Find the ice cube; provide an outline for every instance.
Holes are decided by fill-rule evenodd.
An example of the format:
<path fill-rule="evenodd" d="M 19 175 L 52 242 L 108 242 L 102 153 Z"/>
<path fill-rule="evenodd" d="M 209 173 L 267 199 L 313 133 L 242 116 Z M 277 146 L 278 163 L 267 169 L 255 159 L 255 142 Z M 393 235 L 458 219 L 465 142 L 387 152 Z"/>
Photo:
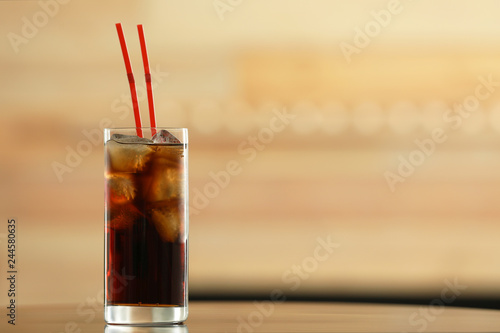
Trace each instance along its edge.
<path fill-rule="evenodd" d="M 183 185 L 185 181 L 180 169 L 175 167 L 168 167 L 156 164 L 152 179 L 151 185 L 148 189 L 147 198 L 148 201 L 153 202 L 161 201 L 176 198 L 181 198 L 184 196 Z"/>
<path fill-rule="evenodd" d="M 163 203 L 165 204 L 155 203 L 156 208 L 151 209 L 151 218 L 161 238 L 165 241 L 169 242 L 173 242 L 177 240 L 182 232 L 181 227 L 181 222 L 184 218 L 184 212 L 182 208 L 182 200 L 170 200 L 170 201 Z"/>
<path fill-rule="evenodd" d="M 133 200 L 136 194 L 136 189 L 130 176 L 127 174 L 119 173 L 121 174 L 112 174 L 106 177 L 108 196 L 113 203 L 121 203 Z"/>
<path fill-rule="evenodd" d="M 111 140 L 121 143 L 153 143 L 153 141 L 149 139 L 140 137 L 135 135 L 113 134 L 111 137 Z"/>
<path fill-rule="evenodd" d="M 138 209 L 133 205 L 129 203 L 123 204 L 117 204 L 111 205 L 111 209 L 107 210 L 107 219 L 108 227 L 115 229 L 122 229 L 129 228 L 133 225 L 134 221 L 142 215 Z"/>
<path fill-rule="evenodd" d="M 176 137 L 166 130 L 161 130 L 155 134 L 152 138 L 153 142 L 156 143 L 168 143 L 179 144 L 181 143 Z"/>
<path fill-rule="evenodd" d="M 109 162 L 113 171 L 134 173 L 142 170 L 149 159 L 151 154 L 155 150 L 154 146 L 145 143 L 150 143 L 145 141 L 132 141 L 135 142 L 144 142 L 142 143 L 125 143 L 121 138 L 120 141 L 110 140 L 106 143 L 107 156 L 109 157 Z M 124 140 L 131 140 L 130 137 Z M 135 138 L 143 140 L 137 137 Z"/>

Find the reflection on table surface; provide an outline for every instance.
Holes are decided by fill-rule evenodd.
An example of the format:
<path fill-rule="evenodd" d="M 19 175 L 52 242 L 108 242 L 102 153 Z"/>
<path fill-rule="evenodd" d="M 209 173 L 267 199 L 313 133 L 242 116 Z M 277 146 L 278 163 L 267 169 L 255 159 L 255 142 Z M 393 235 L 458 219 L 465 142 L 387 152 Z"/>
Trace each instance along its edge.
<path fill-rule="evenodd" d="M 81 309 L 77 305 L 53 306 L 33 306 L 19 307 L 16 326 L 8 325 L 5 319 L 0 324 L 0 332 L 79 333 L 162 333 L 233 332 L 242 333 L 267 332 L 421 332 L 500 332 L 500 314 L 498 310 L 445 307 L 436 302 L 428 305 L 394 305 L 351 303 L 303 302 L 259 300 L 235 302 L 194 301 L 190 303 L 189 318 L 183 325 L 157 326 L 153 327 L 117 325 L 106 325 L 103 318 L 103 307 Z"/>
<path fill-rule="evenodd" d="M 107 333 L 187 333 L 188 329 L 186 325 L 176 325 L 154 326 L 143 326 L 121 325 L 106 325 L 104 332 Z"/>

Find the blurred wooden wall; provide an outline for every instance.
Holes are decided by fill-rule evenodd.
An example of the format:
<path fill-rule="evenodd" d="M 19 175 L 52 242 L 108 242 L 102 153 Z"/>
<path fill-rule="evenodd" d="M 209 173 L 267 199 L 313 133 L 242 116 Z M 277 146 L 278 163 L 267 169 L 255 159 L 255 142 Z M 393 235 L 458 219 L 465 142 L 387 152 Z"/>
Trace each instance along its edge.
<path fill-rule="evenodd" d="M 158 125 L 189 127 L 191 212 L 190 245 L 190 290 L 193 295 L 267 295 L 277 288 L 290 295 L 328 296 L 435 297 L 450 280 L 467 286 L 462 297 L 499 297 L 499 198 L 500 70 L 497 62 L 500 50 L 485 32 L 500 30 L 491 10 L 463 2 L 419 3 L 399 17 L 349 64 L 339 49 L 340 42 L 351 40 L 354 28 L 371 20 L 370 11 L 384 9 L 380 2 L 358 1 L 339 10 L 339 2 L 320 1 L 314 8 L 300 1 L 241 5 L 223 22 L 209 3 L 134 2 L 129 8 L 116 1 L 105 4 L 90 1 L 60 5 L 59 12 L 15 53 L 7 37 L 0 41 L 0 91 L 2 151 L 7 155 L 0 165 L 2 217 L 19 219 L 20 302 L 26 303 L 78 303 L 101 295 L 103 266 L 103 156 L 100 126 L 131 126 L 133 122 L 125 73 L 113 23 L 123 22 L 138 82 L 142 84 L 140 56 L 134 24 L 144 23 L 154 75 Z M 41 10 L 37 2 L 1 2 L 2 34 L 21 31 L 24 17 L 31 18 Z M 479 105 L 465 113 L 456 107 L 473 101 L 476 97 Z M 445 16 L 446 9 L 458 7 L 472 14 L 457 12 Z M 56 172 L 56 163 L 69 166 L 70 171 Z M 92 13 L 92 25 L 80 13 Z M 280 10 L 286 19 L 279 21 L 275 11 Z M 147 109 L 145 98 L 141 98 L 142 111 Z M 7 236 L 0 232 L 1 247 Z M 440 28 L 444 19 L 450 30 Z M 459 19 L 471 29 L 460 28 Z"/>

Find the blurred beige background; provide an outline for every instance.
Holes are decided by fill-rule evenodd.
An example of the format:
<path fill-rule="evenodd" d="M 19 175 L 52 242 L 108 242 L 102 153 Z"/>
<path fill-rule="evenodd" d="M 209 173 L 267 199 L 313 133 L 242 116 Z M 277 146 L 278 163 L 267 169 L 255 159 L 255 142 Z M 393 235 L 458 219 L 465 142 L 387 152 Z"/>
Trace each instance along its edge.
<path fill-rule="evenodd" d="M 132 126 L 134 122 L 129 101 L 127 80 L 114 24 L 122 22 L 136 77 L 142 93 L 142 66 L 135 24 L 144 24 L 155 89 L 158 125 L 190 128 L 190 290 L 192 295 L 269 295 L 276 287 L 291 296 L 438 297 L 449 280 L 465 286 L 460 298 L 498 298 L 500 294 L 500 204 L 500 86 L 499 1 L 307 1 L 303 0 L 235 1 L 66 1 L 0 1 L 0 146 L 4 153 L 0 167 L 1 188 L 0 267 L 4 276 L 7 259 L 6 245 L 7 219 L 14 216 L 18 222 L 18 302 L 24 304 L 80 303 L 103 295 L 103 154 L 100 134 L 102 125 Z M 224 171 L 231 160 L 241 167 L 228 183 L 215 182 L 213 175 Z M 5 279 L 0 279 L 0 300 L 7 302 Z M 145 98 L 141 98 L 143 123 L 148 123 Z M 333 243 L 329 251 L 317 252 L 323 241 Z M 397 180 L 391 187 L 386 177 Z"/>

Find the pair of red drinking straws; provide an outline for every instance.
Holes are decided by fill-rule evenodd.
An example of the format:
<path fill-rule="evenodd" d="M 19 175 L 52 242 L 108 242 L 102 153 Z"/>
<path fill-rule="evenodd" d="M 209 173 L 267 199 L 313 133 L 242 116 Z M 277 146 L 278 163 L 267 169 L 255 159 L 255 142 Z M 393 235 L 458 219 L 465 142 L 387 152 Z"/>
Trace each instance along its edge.
<path fill-rule="evenodd" d="M 119 38 L 124 60 L 131 93 L 133 107 L 137 132 L 137 135 L 142 138 L 143 136 L 142 128 L 136 89 L 135 82 L 124 36 L 121 23 L 117 23 L 116 26 Z M 145 41 L 144 33 L 142 25 L 137 25 L 144 67 L 145 77 L 147 88 L 147 94 L 149 107 L 149 111 L 152 135 L 156 134 L 156 120 L 153 100 L 152 83 L 150 70 Z"/>

